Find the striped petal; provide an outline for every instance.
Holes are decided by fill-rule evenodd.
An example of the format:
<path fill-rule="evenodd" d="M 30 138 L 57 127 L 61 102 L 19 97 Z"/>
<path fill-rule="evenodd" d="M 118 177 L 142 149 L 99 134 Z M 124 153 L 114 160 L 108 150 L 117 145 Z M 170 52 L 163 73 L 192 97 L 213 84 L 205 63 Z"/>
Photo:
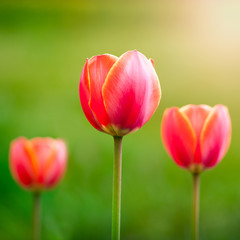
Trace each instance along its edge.
<path fill-rule="evenodd" d="M 141 127 L 152 115 L 158 105 L 160 98 L 160 88 L 157 76 L 151 62 L 143 55 L 135 50 L 127 52 L 121 56 L 111 69 L 103 86 L 103 96 L 105 107 L 113 127 L 117 133 L 121 135 L 124 132 L 128 132 Z"/>
<path fill-rule="evenodd" d="M 193 161 L 196 144 L 196 137 L 190 122 L 188 118 L 176 107 L 165 110 L 162 121 L 161 127 L 161 131 L 163 143 L 169 154 L 175 161 L 179 166 L 186 168 L 190 166 Z"/>
<path fill-rule="evenodd" d="M 201 148 L 203 165 L 206 167 L 212 167 L 216 165 L 224 156 L 230 144 L 231 138 L 231 121 L 228 110 L 225 106 L 221 105 L 216 105 L 211 112 L 208 117 L 203 127 L 200 139 Z"/>

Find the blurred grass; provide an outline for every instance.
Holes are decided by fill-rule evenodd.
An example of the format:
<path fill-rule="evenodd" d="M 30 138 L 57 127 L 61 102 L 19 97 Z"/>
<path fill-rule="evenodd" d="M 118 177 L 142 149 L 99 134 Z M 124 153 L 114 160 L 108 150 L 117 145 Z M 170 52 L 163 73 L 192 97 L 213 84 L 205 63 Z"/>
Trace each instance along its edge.
<path fill-rule="evenodd" d="M 63 137 L 67 141 L 69 148 L 69 163 L 67 173 L 62 183 L 55 189 L 44 194 L 43 199 L 43 239 L 49 240 L 110 239 L 111 225 L 111 204 L 113 143 L 111 137 L 98 132 L 89 125 L 81 109 L 78 93 L 79 77 L 86 58 L 107 52 L 118 56 L 130 49 L 136 49 L 155 60 L 155 66 L 161 83 L 163 95 L 159 108 L 151 120 L 139 131 L 124 138 L 123 153 L 122 236 L 122 240 L 190 239 L 191 183 L 191 175 L 177 167 L 164 151 L 160 137 L 160 123 L 163 110 L 173 105 L 180 106 L 190 103 L 213 105 L 219 103 L 228 105 L 232 117 L 233 129 L 233 136 L 231 148 L 222 163 L 213 170 L 202 174 L 201 199 L 200 234 L 202 240 L 227 240 L 240 238 L 239 221 L 240 188 L 238 146 L 240 132 L 239 123 L 239 80 L 240 74 L 238 57 L 226 56 L 225 52 L 208 49 L 192 38 L 185 29 L 182 17 L 187 11 L 178 3 L 174 4 L 166 1 L 31 1 L 1 1 L 0 6 L 0 141 L 0 240 L 30 239 L 31 231 L 31 195 L 21 189 L 13 182 L 8 169 L 8 154 L 10 140 L 22 135 L 31 138 L 37 136 Z M 190 45 L 194 40 L 196 45 Z"/>

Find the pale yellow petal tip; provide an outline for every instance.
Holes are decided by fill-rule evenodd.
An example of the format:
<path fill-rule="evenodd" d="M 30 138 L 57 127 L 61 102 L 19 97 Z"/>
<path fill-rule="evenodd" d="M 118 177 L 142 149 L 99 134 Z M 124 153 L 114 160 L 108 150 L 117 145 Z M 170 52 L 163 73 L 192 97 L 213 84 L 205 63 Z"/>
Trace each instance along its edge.
<path fill-rule="evenodd" d="M 189 109 L 190 108 L 200 108 L 210 111 L 212 110 L 212 107 L 208 105 L 204 104 L 194 105 L 196 104 L 188 104 L 180 108 L 180 111 L 183 112 Z"/>

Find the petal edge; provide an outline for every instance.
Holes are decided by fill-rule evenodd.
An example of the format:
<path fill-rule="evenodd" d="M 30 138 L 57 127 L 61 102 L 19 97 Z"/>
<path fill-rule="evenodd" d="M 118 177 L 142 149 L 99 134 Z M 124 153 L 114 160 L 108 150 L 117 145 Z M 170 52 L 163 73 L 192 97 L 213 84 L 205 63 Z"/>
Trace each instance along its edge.
<path fill-rule="evenodd" d="M 163 115 L 161 127 L 161 132 L 163 143 L 169 154 L 177 164 L 182 167 L 186 168 L 190 167 L 191 163 L 193 162 L 194 154 L 196 146 L 196 137 L 189 120 L 177 107 L 173 107 L 165 110 Z"/>
<path fill-rule="evenodd" d="M 215 166 L 223 158 L 227 151 L 229 147 L 231 140 L 231 121 L 229 113 L 227 107 L 220 105 L 216 105 L 213 109 L 206 121 L 203 128 L 201 135 L 200 143 L 201 147 L 203 162 L 204 166 L 208 168 Z"/>

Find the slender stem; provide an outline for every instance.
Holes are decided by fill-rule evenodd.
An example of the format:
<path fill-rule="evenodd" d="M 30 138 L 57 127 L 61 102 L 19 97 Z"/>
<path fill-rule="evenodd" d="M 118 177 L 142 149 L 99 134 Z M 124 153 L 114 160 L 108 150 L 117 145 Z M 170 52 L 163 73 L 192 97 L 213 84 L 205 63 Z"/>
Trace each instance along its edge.
<path fill-rule="evenodd" d="M 41 197 L 40 199 L 41 195 L 39 192 L 34 192 L 33 195 L 33 240 L 40 240 L 40 235 L 41 217 L 41 212 L 40 214 L 41 208 L 41 202 L 40 204 Z"/>
<path fill-rule="evenodd" d="M 112 208 L 112 240 L 120 240 L 120 221 L 121 201 L 121 187 L 122 157 L 122 137 L 115 136 L 114 139 L 114 152 L 113 181 L 113 187 Z"/>
<path fill-rule="evenodd" d="M 200 174 L 198 173 L 193 173 L 193 197 L 192 214 L 192 240 L 198 240 L 199 238 L 199 206 L 200 188 Z"/>

